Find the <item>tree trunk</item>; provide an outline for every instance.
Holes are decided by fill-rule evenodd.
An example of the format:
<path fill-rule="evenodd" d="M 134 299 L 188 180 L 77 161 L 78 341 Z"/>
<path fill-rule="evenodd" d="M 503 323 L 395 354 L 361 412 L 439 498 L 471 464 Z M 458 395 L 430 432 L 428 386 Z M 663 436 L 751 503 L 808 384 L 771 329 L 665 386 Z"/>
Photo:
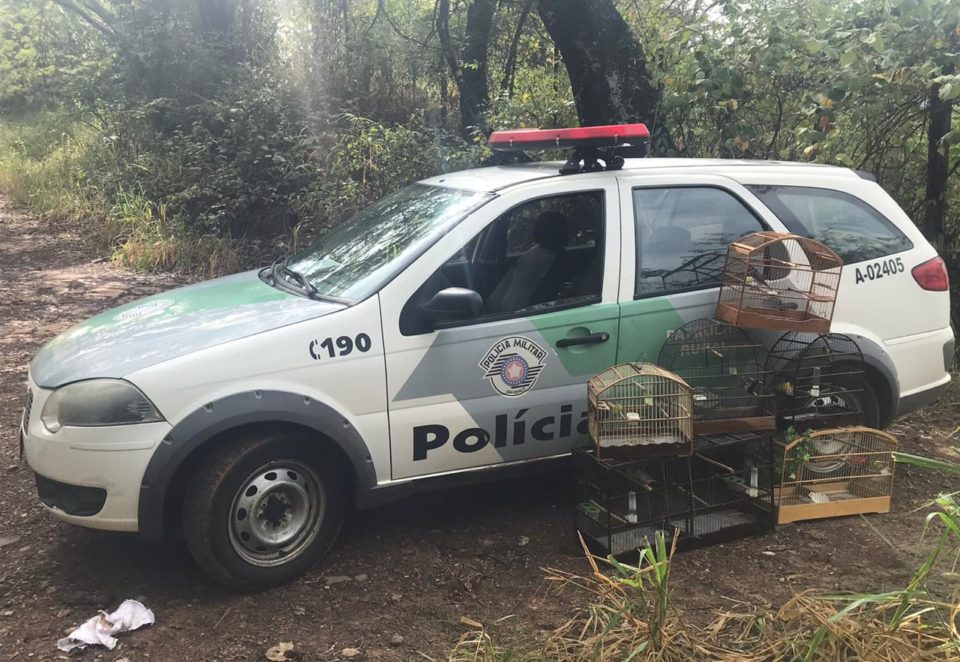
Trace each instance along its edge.
<path fill-rule="evenodd" d="M 548 32 L 560 51 L 569 76 L 579 119 L 582 125 L 599 125 L 629 122 L 645 122 L 653 134 L 652 151 L 661 153 L 675 150 L 658 113 L 660 94 L 657 86 L 647 71 L 646 59 L 642 47 L 610 0 L 538 0 L 539 14 Z"/>
<path fill-rule="evenodd" d="M 437 12 L 437 32 L 448 64 L 458 89 L 461 121 L 461 132 L 465 139 L 471 140 L 476 132 L 489 133 L 483 116 L 489 105 L 488 70 L 488 52 L 497 0 L 473 0 L 468 7 L 464 42 L 461 56 L 458 56 L 449 34 L 449 0 L 439 0 Z"/>
<path fill-rule="evenodd" d="M 508 92 L 508 96 L 512 98 L 514 91 L 514 82 L 517 69 L 517 58 L 519 45 L 529 13 L 535 0 L 526 0 L 521 10 L 516 26 L 513 37 L 510 44 L 505 62 L 503 75 L 500 85 L 501 89 Z"/>
<path fill-rule="evenodd" d="M 951 129 L 952 103 L 940 99 L 940 84 L 935 84 L 931 87 L 929 99 L 929 121 L 927 139 L 928 152 L 927 159 L 927 176 L 923 226 L 924 235 L 942 254 L 947 244 L 946 239 L 946 194 L 949 172 L 949 164 L 948 151 L 942 147 L 941 140 Z"/>

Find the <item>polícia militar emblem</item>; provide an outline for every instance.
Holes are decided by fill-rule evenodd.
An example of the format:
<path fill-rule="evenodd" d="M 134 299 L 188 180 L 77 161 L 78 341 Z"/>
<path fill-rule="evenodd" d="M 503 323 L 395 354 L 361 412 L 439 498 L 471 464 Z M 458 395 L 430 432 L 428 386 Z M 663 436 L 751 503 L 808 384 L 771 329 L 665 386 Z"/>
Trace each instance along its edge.
<path fill-rule="evenodd" d="M 497 393 L 508 397 L 515 397 L 524 394 L 534 386 L 545 366 L 547 352 L 535 342 L 523 336 L 511 336 L 497 341 L 488 351 L 478 365 L 484 370 L 484 378 L 488 379 Z"/>

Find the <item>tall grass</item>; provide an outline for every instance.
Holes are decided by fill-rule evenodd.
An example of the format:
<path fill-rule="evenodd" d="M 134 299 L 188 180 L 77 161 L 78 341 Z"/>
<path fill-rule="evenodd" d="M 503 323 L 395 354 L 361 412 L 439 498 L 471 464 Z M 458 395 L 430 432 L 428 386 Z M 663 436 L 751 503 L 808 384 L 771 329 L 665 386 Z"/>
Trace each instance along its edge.
<path fill-rule="evenodd" d="M 89 185 L 88 176 L 94 163 L 104 155 L 96 153 L 100 148 L 96 140 L 96 131 L 88 125 L 70 122 L 63 114 L 46 112 L 18 121 L 3 120 L 0 124 L 0 188 L 18 204 L 57 220 L 75 220 L 83 223 L 106 216 L 108 204 L 100 189 Z"/>
<path fill-rule="evenodd" d="M 924 536 L 936 537 L 933 545 L 904 588 L 886 593 L 830 596 L 798 595 L 773 614 L 759 611 L 740 613 L 719 611 L 706 626 L 688 623 L 673 602 L 669 579 L 675 544 L 669 548 L 662 534 L 640 550 L 640 563 L 635 566 L 596 557 L 585 551 L 591 572 L 587 577 L 548 568 L 546 578 L 560 588 L 577 588 L 587 593 L 589 602 L 565 623 L 545 636 L 500 644 L 487 628 L 477 628 L 466 634 L 450 654 L 449 662 L 531 662 L 535 660 L 555 660 L 561 662 L 615 662 L 646 660 L 680 661 L 705 660 L 748 662 L 791 660 L 951 660 L 960 658 L 960 634 L 957 629 L 960 612 L 960 595 L 945 596 L 930 586 L 933 570 L 947 563 L 951 573 L 960 555 L 960 507 L 954 494 L 946 494 L 927 505 L 932 509 L 925 519 Z"/>
<path fill-rule="evenodd" d="M 130 183 L 129 169 L 136 167 L 116 147 L 116 137 L 110 135 L 103 123 L 95 119 L 79 119 L 63 112 L 39 112 L 18 120 L 0 119 L 0 190 L 17 204 L 52 222 L 73 224 L 98 252 L 109 256 L 118 264 L 146 271 L 177 270 L 216 276 L 237 270 L 240 266 L 239 245 L 229 238 L 188 231 L 181 218 L 170 216 L 166 205 L 148 199 L 140 185 Z"/>

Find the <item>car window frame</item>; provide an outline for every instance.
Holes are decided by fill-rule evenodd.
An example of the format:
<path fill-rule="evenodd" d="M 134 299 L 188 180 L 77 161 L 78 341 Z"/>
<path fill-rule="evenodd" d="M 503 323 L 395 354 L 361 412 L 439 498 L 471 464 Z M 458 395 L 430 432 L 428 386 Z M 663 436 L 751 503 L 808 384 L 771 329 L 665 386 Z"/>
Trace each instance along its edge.
<path fill-rule="evenodd" d="M 610 206 L 607 195 L 616 196 L 616 187 L 611 188 L 599 183 L 596 185 L 574 190 L 546 192 L 529 197 L 503 210 L 461 245 L 434 270 L 430 272 L 408 296 L 401 309 L 401 319 L 423 285 L 452 258 L 461 252 L 464 247 L 475 241 L 471 260 L 476 259 L 482 252 L 487 241 L 485 237 L 481 241 L 477 239 L 502 218 L 520 207 L 546 199 L 592 193 L 600 193 L 601 211 L 601 236 L 603 243 L 602 259 L 604 260 L 600 289 L 600 294 L 573 301 L 535 310 L 521 310 L 503 313 L 486 314 L 472 320 L 441 322 L 429 329 L 407 334 L 400 330 L 401 336 L 412 337 L 427 334 L 442 330 L 474 327 L 481 324 L 526 318 L 600 304 L 603 300 L 603 287 L 608 271 L 606 260 L 609 247 L 608 243 L 613 223 L 620 224 L 620 219 L 609 219 Z"/>
<path fill-rule="evenodd" d="M 634 192 L 639 189 L 716 189 L 732 197 L 743 206 L 746 211 L 756 220 L 759 225 L 757 232 L 774 230 L 757 209 L 746 198 L 730 188 L 717 183 L 709 182 L 679 182 L 674 184 L 666 183 L 628 183 L 629 198 L 631 203 L 629 212 L 633 233 L 634 255 L 633 259 L 634 264 L 632 300 L 636 301 L 685 293 L 719 289 L 721 283 L 685 287 L 640 294 L 637 293 L 641 250 L 640 243 L 640 234 L 637 228 L 637 216 L 634 202 Z M 747 189 L 747 193 L 753 193 Z"/>

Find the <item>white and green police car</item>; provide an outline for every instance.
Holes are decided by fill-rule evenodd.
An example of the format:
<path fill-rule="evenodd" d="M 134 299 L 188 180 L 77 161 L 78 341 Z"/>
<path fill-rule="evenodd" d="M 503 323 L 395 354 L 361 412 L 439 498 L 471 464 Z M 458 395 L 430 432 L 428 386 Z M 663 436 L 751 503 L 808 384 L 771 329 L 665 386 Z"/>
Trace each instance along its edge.
<path fill-rule="evenodd" d="M 711 316 L 717 296 L 716 270 L 699 268 L 741 235 L 768 228 L 813 237 L 832 247 L 845 261 L 832 329 L 857 339 L 868 363 L 869 386 L 862 399 L 869 424 L 880 425 L 934 399 L 947 386 L 954 347 L 945 264 L 898 205 L 874 182 L 849 169 L 792 163 L 700 160 L 594 158 L 593 145 L 623 141 L 636 126 L 494 135 L 493 144 L 517 146 L 540 138 L 584 148 L 568 164 L 530 162 L 473 169 L 422 180 L 382 200 L 332 230 L 304 252 L 268 267 L 162 293 L 100 314 L 57 336 L 33 358 L 21 433 L 24 457 L 35 472 L 40 499 L 54 516 L 81 526 L 138 533 L 148 540 L 180 527 L 194 557 L 215 579 L 244 589 L 273 585 L 300 575 L 332 545 L 347 513 L 429 487 L 528 469 L 586 442 L 585 380 L 606 367 L 625 360 L 654 359 L 668 333 L 686 321 Z"/>

